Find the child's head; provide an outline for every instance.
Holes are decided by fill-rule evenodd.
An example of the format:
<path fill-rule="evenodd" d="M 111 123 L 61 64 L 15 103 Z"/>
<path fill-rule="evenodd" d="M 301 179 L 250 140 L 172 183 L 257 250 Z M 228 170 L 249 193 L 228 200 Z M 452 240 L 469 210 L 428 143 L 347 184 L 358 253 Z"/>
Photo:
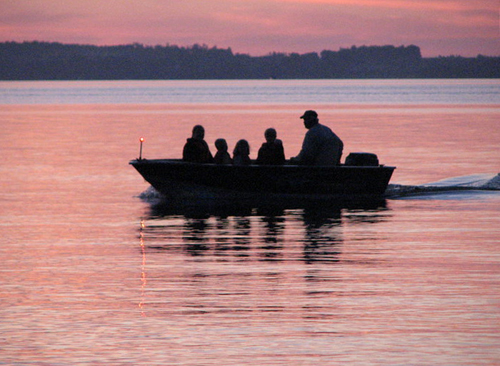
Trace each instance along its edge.
<path fill-rule="evenodd" d="M 203 126 L 199 125 L 195 125 L 193 128 L 192 133 L 192 138 L 202 140 L 204 139 L 205 131 Z"/>
<path fill-rule="evenodd" d="M 268 128 L 265 132 L 264 134 L 265 138 L 268 143 L 272 143 L 276 140 L 277 134 L 276 130 L 273 128 Z"/>
<path fill-rule="evenodd" d="M 228 146 L 226 140 L 222 138 L 220 138 L 215 141 L 215 147 L 216 147 L 218 151 L 226 151 L 228 150 Z"/>
<path fill-rule="evenodd" d="M 247 140 L 242 139 L 240 140 L 239 140 L 235 146 L 234 153 L 234 155 L 249 155 L 250 153 L 250 148 L 249 144 Z"/>

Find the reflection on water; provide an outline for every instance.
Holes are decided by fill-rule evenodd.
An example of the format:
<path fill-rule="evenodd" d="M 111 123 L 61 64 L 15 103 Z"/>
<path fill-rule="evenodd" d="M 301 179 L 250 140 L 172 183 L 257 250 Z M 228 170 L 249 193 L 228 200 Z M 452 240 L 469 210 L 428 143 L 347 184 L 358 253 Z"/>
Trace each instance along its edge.
<path fill-rule="evenodd" d="M 223 354 L 232 348 L 231 344 L 235 339 L 256 340 L 279 337 L 285 342 L 294 338 L 300 339 L 322 335 L 320 328 L 306 332 L 293 326 L 310 327 L 313 321 L 328 334 L 332 318 L 341 333 L 347 330 L 342 328 L 351 321 L 338 308 L 345 293 L 355 293 L 355 299 L 374 290 L 361 287 L 349 289 L 344 287 L 342 277 L 348 277 L 348 269 L 363 267 L 370 261 L 370 253 L 357 256 L 358 248 L 350 247 L 346 256 L 343 252 L 345 230 L 354 230 L 358 227 L 375 226 L 388 220 L 392 214 L 383 201 L 365 207 L 234 207 L 195 209 L 191 208 L 178 208 L 162 205 L 151 207 L 150 213 L 140 221 L 139 236 L 142 262 L 141 279 L 141 298 L 138 303 L 142 316 L 149 319 L 178 319 L 182 322 L 194 322 L 203 328 L 208 341 L 218 343 Z M 212 327 L 235 333 L 223 338 L 218 334 L 206 334 Z M 243 360 L 233 355 L 234 364 L 253 364 L 249 359 Z M 377 240 L 370 234 L 366 240 L 373 242 Z M 294 347 L 290 344 L 283 346 L 291 352 Z M 367 243 L 360 239 L 362 245 Z"/>
<path fill-rule="evenodd" d="M 150 214 L 141 221 L 140 236 L 146 252 L 167 251 L 181 253 L 189 257 L 202 257 L 207 261 L 265 261 L 270 262 L 297 261 L 309 264 L 316 262 L 338 262 L 342 246 L 342 231 L 344 225 L 356 223 L 374 224 L 386 219 L 388 210 L 384 201 L 378 201 L 363 206 L 345 207 L 336 206 L 293 208 L 266 206 L 256 208 L 250 207 L 211 207 L 207 208 L 179 207 L 172 207 L 166 204 L 152 205 Z M 300 244 L 300 248 L 295 247 Z"/>

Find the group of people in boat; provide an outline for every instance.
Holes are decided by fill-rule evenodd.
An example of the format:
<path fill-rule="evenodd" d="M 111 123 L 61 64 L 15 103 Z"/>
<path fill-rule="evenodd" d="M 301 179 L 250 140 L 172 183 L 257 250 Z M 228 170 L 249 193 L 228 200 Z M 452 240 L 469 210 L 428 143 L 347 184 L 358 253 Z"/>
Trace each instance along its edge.
<path fill-rule="evenodd" d="M 339 165 L 343 150 L 343 142 L 330 128 L 319 123 L 318 114 L 312 110 L 307 110 L 301 117 L 307 130 L 300 153 L 296 157 L 290 158 L 291 164 L 316 165 Z M 231 158 L 225 138 L 220 138 L 215 141 L 216 153 L 213 157 L 208 145 L 204 139 L 205 131 L 203 126 L 197 124 L 192 131 L 192 136 L 188 138 L 183 150 L 183 160 L 187 162 L 244 165 L 250 165 L 252 162 L 250 158 L 250 146 L 247 140 L 241 139 L 236 144 Z M 261 165 L 281 165 L 285 163 L 285 157 L 283 144 L 281 140 L 277 138 L 277 131 L 273 128 L 268 128 L 264 134 L 266 140 L 259 149 L 255 163 Z"/>

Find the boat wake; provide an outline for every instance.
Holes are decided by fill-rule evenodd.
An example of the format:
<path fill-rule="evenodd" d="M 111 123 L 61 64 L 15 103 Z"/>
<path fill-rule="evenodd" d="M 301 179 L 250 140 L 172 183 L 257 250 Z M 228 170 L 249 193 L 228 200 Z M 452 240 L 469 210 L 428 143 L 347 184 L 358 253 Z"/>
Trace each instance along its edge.
<path fill-rule="evenodd" d="M 142 192 L 137 196 L 143 201 L 152 204 L 156 204 L 162 201 L 163 198 L 161 194 L 155 189 L 151 186 L 144 191 Z"/>
<path fill-rule="evenodd" d="M 460 199 L 477 198 L 486 195 L 491 195 L 500 196 L 500 173 L 498 174 L 479 174 L 449 178 L 441 181 L 419 185 L 407 185 L 389 184 L 384 197 L 391 199 Z"/>

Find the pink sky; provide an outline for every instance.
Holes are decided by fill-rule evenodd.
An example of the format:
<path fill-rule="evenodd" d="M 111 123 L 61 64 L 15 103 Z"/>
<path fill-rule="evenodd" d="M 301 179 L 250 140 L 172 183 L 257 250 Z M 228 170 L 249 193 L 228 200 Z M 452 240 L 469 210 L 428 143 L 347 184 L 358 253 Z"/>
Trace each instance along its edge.
<path fill-rule="evenodd" d="M 139 43 L 146 45 L 167 45 L 190 46 L 197 43 L 222 48 L 231 48 L 234 53 L 245 53 L 254 56 L 263 55 L 273 52 L 298 53 L 317 52 L 367 45 L 418 45 L 424 57 L 458 55 L 465 56 L 490 55 L 500 56 L 499 0 L 241 0 L 70 0 L 66 1 L 44 0 L 0 0 L 0 41 L 43 41 L 103 45 Z"/>

